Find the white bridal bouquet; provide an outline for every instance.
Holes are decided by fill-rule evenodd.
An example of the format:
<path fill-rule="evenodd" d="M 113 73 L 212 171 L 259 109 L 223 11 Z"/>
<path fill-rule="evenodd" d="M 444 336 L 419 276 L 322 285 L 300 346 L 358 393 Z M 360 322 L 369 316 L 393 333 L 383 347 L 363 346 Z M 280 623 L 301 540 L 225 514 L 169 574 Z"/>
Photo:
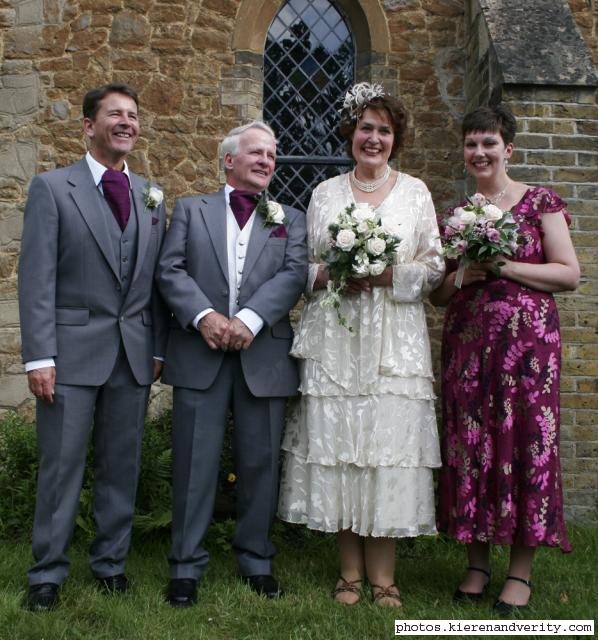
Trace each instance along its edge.
<path fill-rule="evenodd" d="M 400 240 L 398 236 L 399 226 L 394 220 L 380 220 L 372 206 L 366 203 L 356 203 L 347 207 L 339 215 L 336 221 L 328 227 L 330 234 L 329 248 L 320 258 L 326 263 L 330 277 L 326 294 L 320 303 L 322 307 L 331 306 L 337 310 L 338 321 L 341 326 L 347 326 L 346 320 L 339 311 L 342 296 L 346 291 L 348 279 L 381 275 L 386 267 L 394 263 L 396 250 Z M 349 326 L 349 332 L 354 330 Z"/>
<path fill-rule="evenodd" d="M 477 193 L 467 199 L 468 205 L 455 208 L 451 216 L 444 219 L 442 223 L 443 230 L 441 236 L 444 252 L 447 257 L 459 260 L 459 265 L 455 281 L 455 286 L 461 288 L 464 270 L 469 264 L 486 261 L 498 255 L 513 256 L 517 250 L 518 244 L 518 225 L 515 221 L 510 211 L 505 212 L 487 200 L 483 194 Z"/>

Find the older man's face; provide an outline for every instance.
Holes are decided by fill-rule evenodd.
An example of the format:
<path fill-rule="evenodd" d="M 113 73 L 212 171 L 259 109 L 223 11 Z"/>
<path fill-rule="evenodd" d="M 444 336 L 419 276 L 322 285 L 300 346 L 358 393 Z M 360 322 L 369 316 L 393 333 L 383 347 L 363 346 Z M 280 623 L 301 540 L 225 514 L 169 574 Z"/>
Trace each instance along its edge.
<path fill-rule="evenodd" d="M 227 153 L 224 158 L 224 165 L 227 171 L 227 181 L 233 188 L 256 192 L 264 191 L 271 181 L 275 167 L 276 149 L 276 143 L 273 137 L 266 131 L 258 128 L 250 128 L 240 135 L 238 154 L 234 155 Z"/>

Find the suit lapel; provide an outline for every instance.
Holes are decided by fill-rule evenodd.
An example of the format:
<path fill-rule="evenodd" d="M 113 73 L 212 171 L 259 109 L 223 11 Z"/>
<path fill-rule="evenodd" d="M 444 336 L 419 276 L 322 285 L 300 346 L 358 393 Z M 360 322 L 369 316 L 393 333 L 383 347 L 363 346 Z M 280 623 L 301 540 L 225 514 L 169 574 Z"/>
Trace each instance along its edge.
<path fill-rule="evenodd" d="M 102 196 L 94 182 L 93 178 L 86 161 L 84 159 L 73 165 L 67 180 L 72 187 L 71 195 L 78 209 L 105 258 L 116 277 L 120 281 L 119 271 L 108 229 L 106 218 L 102 213 L 103 209 Z"/>
<path fill-rule="evenodd" d="M 243 281 L 245 281 L 254 266 L 266 243 L 272 231 L 272 227 L 265 227 L 263 218 L 256 211 L 251 232 L 247 253 L 243 270 Z"/>
<path fill-rule="evenodd" d="M 153 214 L 146 206 L 144 200 L 144 190 L 146 182 L 139 175 L 130 172 L 132 197 L 137 217 L 137 252 L 135 265 L 132 282 L 136 279 L 140 272 L 143 263 L 151 232 Z"/>
<path fill-rule="evenodd" d="M 214 194 L 199 197 L 200 205 L 199 204 L 200 211 L 206 225 L 218 262 L 226 280 L 228 282 L 227 234 L 226 221 L 227 213 L 224 189 Z"/>

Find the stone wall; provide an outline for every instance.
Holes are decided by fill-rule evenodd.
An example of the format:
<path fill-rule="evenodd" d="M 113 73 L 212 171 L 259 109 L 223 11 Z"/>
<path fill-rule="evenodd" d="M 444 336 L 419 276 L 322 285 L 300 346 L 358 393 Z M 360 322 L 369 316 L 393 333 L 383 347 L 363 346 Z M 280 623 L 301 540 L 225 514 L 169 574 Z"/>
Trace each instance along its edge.
<path fill-rule="evenodd" d="M 170 209 L 178 196 L 216 189 L 221 180 L 217 143 L 229 128 L 261 115 L 263 46 L 268 26 L 284 0 L 0 0 L 0 412 L 12 407 L 28 412 L 32 407 L 21 366 L 16 295 L 16 269 L 22 222 L 22 212 L 30 179 L 37 172 L 73 163 L 86 151 L 81 128 L 81 100 L 86 89 L 110 81 L 127 81 L 140 92 L 142 135 L 131 161 L 132 168 L 162 183 Z M 458 123 L 467 104 L 486 100 L 501 81 L 501 71 L 480 6 L 504 0 L 336 0 L 356 36 L 358 79 L 381 82 L 402 95 L 410 114 L 410 131 L 400 162 L 401 169 L 425 179 L 440 211 L 465 192 Z M 575 240 L 583 263 L 584 282 L 578 294 L 559 298 L 564 328 L 564 453 L 571 513 L 589 518 L 596 487 L 590 475 L 596 471 L 595 403 L 595 311 L 595 252 L 596 226 L 590 202 L 595 196 L 591 167 L 590 137 L 594 135 L 589 92 L 580 91 L 573 102 L 534 89 L 527 93 L 506 88 L 505 95 L 521 116 L 523 129 L 517 169 L 532 181 L 554 181 L 573 206 Z M 596 56 L 596 14 L 586 0 L 568 0 L 573 16 Z M 429 317 L 434 345 L 438 344 L 442 313 L 430 308 Z M 156 406 L 166 403 L 158 384 Z"/>

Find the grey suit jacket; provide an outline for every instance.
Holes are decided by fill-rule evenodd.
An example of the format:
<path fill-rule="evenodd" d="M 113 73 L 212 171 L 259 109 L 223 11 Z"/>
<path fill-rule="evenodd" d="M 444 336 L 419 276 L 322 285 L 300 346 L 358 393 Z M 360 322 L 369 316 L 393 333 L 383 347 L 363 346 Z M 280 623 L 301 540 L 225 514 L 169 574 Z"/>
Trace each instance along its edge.
<path fill-rule="evenodd" d="M 229 311 L 229 294 L 226 231 L 226 204 L 223 190 L 209 195 L 183 198 L 177 201 L 161 253 L 156 277 L 162 296 L 174 314 L 169 336 L 163 380 L 166 384 L 195 389 L 207 389 L 215 379 L 225 354 L 220 350 L 211 350 L 200 334 L 191 324 L 197 314 L 210 307 L 228 317 Z M 246 383 L 256 397 L 280 397 L 298 394 L 298 375 L 295 361 L 288 355 L 293 335 L 288 315 L 304 288 L 307 276 L 306 226 L 304 213 L 289 207 L 283 207 L 288 221 L 285 225 L 287 237 L 272 237 L 272 228 L 265 227 L 261 218 L 256 218 L 252 229 L 245 260 L 238 307 L 253 309 L 266 323 L 246 351 L 241 351 L 241 361 Z"/>
<path fill-rule="evenodd" d="M 25 210 L 19 270 L 19 300 L 23 362 L 54 357 L 57 383 L 76 385 L 101 385 L 107 380 L 115 363 L 121 339 L 132 371 L 138 383 L 144 385 L 151 384 L 153 372 L 153 355 L 164 355 L 167 333 L 167 314 L 153 281 L 155 267 L 165 230 L 165 205 L 148 210 L 144 203 L 145 179 L 130 172 L 131 188 L 135 207 L 138 213 L 138 248 L 133 276 L 126 297 L 122 293 L 118 267 L 109 234 L 102 196 L 95 184 L 87 163 L 84 159 L 71 166 L 38 175 L 32 181 Z"/>

